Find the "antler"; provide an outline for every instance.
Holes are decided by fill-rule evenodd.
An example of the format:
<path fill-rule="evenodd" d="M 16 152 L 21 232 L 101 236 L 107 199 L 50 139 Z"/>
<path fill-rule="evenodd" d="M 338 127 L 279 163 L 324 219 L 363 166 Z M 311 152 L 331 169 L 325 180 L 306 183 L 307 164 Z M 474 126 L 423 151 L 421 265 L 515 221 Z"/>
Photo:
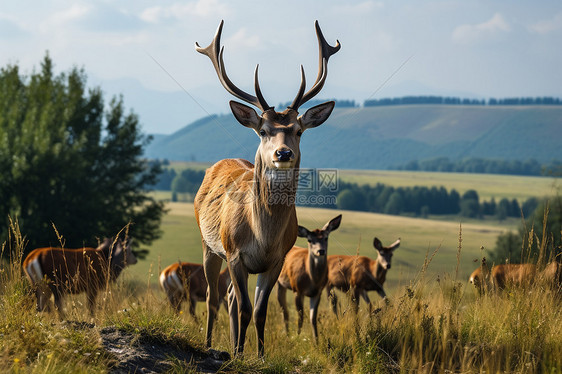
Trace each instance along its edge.
<path fill-rule="evenodd" d="M 303 104 L 308 101 L 319 93 L 323 86 L 327 77 L 327 66 L 329 58 L 339 50 L 341 46 L 338 40 L 336 40 L 336 45 L 333 47 L 328 44 L 325 39 L 320 28 L 318 21 L 315 21 L 315 25 L 319 46 L 319 70 L 316 81 L 310 90 L 304 94 L 303 93 L 305 89 L 306 83 L 303 66 L 301 64 L 301 85 L 297 95 L 293 102 L 289 107 L 290 108 L 296 110 Z"/>
<path fill-rule="evenodd" d="M 220 47 L 220 40 L 224 21 L 222 20 L 218 28 L 214 38 L 211 44 L 205 48 L 200 47 L 196 41 L 196 50 L 210 58 L 217 73 L 219 79 L 221 83 L 227 91 L 236 97 L 259 108 L 264 112 L 272 107 L 269 106 L 262 95 L 258 79 L 258 69 L 259 65 L 256 66 L 254 79 L 256 96 L 251 95 L 240 89 L 234 85 L 227 75 L 223 59 L 223 55 L 224 47 Z"/>

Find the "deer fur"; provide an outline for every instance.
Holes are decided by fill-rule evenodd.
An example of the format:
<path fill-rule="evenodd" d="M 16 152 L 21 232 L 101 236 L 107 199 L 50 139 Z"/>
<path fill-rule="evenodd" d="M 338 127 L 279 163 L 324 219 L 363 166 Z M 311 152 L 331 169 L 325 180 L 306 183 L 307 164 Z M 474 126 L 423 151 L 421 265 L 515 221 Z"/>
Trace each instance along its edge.
<path fill-rule="evenodd" d="M 56 308 L 59 314 L 63 316 L 62 301 L 64 295 L 86 292 L 90 315 L 94 315 L 96 297 L 99 291 L 115 280 L 126 266 L 135 264 L 137 260 L 130 247 L 130 242 L 125 245 L 119 240 L 105 239 L 98 248 L 91 248 L 69 249 L 49 247 L 36 249 L 29 253 L 23 263 L 23 269 L 28 279 L 35 290 L 37 298 L 37 310 L 42 311 L 48 309 L 48 298 L 53 294 Z"/>

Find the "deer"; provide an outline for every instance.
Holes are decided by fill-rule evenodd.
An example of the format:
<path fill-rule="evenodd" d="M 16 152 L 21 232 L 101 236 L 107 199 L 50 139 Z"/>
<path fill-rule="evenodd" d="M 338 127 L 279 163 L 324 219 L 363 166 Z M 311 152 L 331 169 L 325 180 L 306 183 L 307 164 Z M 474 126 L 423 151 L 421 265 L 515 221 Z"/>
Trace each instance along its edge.
<path fill-rule="evenodd" d="M 197 302 L 202 302 L 206 301 L 207 281 L 206 281 L 202 264 L 198 264 L 186 262 L 178 262 L 170 265 L 163 269 L 159 278 L 160 285 L 165 292 L 172 307 L 178 314 L 181 309 L 181 305 L 184 300 L 189 300 L 189 311 L 193 318 L 196 319 L 195 308 Z M 230 274 L 226 268 L 219 274 L 219 296 L 220 304 L 224 304 L 226 310 L 228 308 L 225 295 L 226 296 L 228 285 L 230 281 Z"/>
<path fill-rule="evenodd" d="M 224 21 L 221 21 L 214 38 L 209 46 L 202 48 L 196 42 L 196 50 L 210 58 L 221 83 L 228 92 L 237 98 L 259 109 L 263 113 L 259 114 L 253 108 L 235 101 L 230 101 L 230 108 L 235 118 L 240 124 L 253 130 L 259 136 L 260 142 L 253 163 L 242 159 L 223 159 L 207 169 L 204 179 L 194 199 L 195 216 L 202 238 L 204 271 L 208 283 L 207 296 L 206 346 L 211 347 L 213 324 L 217 313 L 219 302 L 218 280 L 222 261 L 226 261 L 231 279 L 228 294 L 231 339 L 235 356 L 242 355 L 248 326 L 252 318 L 252 306 L 248 293 L 248 274 L 257 274 L 253 314 L 257 337 L 257 351 L 259 357 L 264 357 L 264 333 L 269 296 L 278 279 L 286 255 L 295 243 L 298 231 L 295 203 L 298 170 L 300 165 L 300 138 L 304 131 L 319 126 L 327 120 L 336 104 L 333 100 L 314 106 L 299 116 L 299 107 L 318 94 L 326 82 L 328 59 L 340 49 L 339 41 L 334 47 L 327 44 L 317 21 L 315 25 L 319 48 L 319 70 L 316 81 L 307 92 L 304 70 L 301 64 L 301 84 L 295 99 L 285 110 L 278 112 L 266 102 L 259 85 L 258 66 L 255 70 L 254 79 L 255 96 L 240 89 L 232 83 L 226 72 L 220 40 Z"/>
<path fill-rule="evenodd" d="M 491 273 L 492 281 L 496 290 L 501 291 L 508 287 L 527 287 L 538 282 L 542 282 L 555 290 L 559 290 L 562 285 L 562 265 L 556 259 L 548 263 L 540 272 L 536 265 L 527 263 L 525 264 L 502 264 L 494 266 Z"/>
<path fill-rule="evenodd" d="M 328 256 L 328 283 L 326 287 L 326 292 L 330 300 L 333 313 L 337 316 L 337 297 L 332 288 L 335 288 L 345 292 L 352 290 L 352 300 L 355 313 L 357 313 L 359 305 L 359 297 L 363 298 L 371 311 L 371 302 L 369 297 L 367 291 L 375 291 L 379 294 L 381 298 L 386 299 L 386 294 L 383 287 L 386 277 L 387 272 L 391 267 L 391 260 L 394 252 L 400 245 L 400 239 L 397 239 L 391 246 L 384 247 L 379 239 L 375 237 L 373 243 L 378 255 L 375 260 L 365 256 L 332 255 Z"/>
<path fill-rule="evenodd" d="M 298 226 L 298 236 L 308 240 L 308 248 L 294 246 L 287 255 L 277 283 L 278 289 L 278 301 L 282 309 L 287 334 L 289 330 L 289 318 L 286 297 L 287 289 L 291 289 L 295 294 L 295 302 L 298 315 L 298 334 L 300 334 L 303 322 L 303 300 L 305 296 L 310 297 L 310 319 L 314 340 L 318 343 L 317 318 L 318 308 L 322 291 L 328 281 L 328 266 L 327 255 L 329 234 L 340 226 L 342 215 L 339 215 L 325 224 L 323 228 L 310 231 L 302 226 Z"/>
<path fill-rule="evenodd" d="M 97 248 L 86 247 L 78 249 L 69 249 L 52 247 L 38 248 L 30 252 L 24 261 L 22 267 L 28 279 L 35 291 L 37 299 L 37 311 L 49 311 L 48 301 L 52 293 L 54 297 L 55 307 L 60 317 L 64 316 L 62 302 L 64 295 L 86 292 L 89 312 L 93 318 L 95 310 L 95 301 L 98 293 L 111 282 L 115 281 L 126 267 L 137 263 L 137 259 L 131 249 L 131 240 L 125 244 L 119 239 L 106 238 Z"/>

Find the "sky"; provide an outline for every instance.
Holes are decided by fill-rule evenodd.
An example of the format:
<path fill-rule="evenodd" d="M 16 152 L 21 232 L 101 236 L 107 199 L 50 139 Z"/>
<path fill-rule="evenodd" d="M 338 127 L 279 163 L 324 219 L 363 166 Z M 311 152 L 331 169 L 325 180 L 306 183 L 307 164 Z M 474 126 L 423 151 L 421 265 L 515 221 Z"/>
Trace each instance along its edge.
<path fill-rule="evenodd" d="M 327 83 L 317 99 L 352 99 L 361 104 L 364 100 L 409 95 L 436 95 L 475 98 L 537 96 L 562 97 L 562 5 L 559 1 L 398 1 L 334 1 L 287 0 L 283 2 L 208 0 L 184 1 L 171 0 L 153 1 L 134 0 L 104 1 L 21 0 L 3 3 L 0 7 L 0 66 L 17 63 L 23 73 L 31 74 L 48 51 L 59 73 L 76 66 L 84 68 L 90 85 L 101 87 L 108 97 L 122 93 L 126 105 L 139 115 L 144 131 L 151 133 L 171 134 L 196 119 L 215 113 L 226 113 L 231 96 L 222 88 L 208 58 L 194 51 L 195 41 L 204 47 L 210 43 L 221 20 L 225 21 L 222 39 L 225 63 L 229 76 L 236 85 L 253 94 L 253 75 L 256 64 L 260 64 L 260 85 L 267 100 L 271 105 L 293 100 L 300 83 L 300 64 L 304 66 L 309 84 L 315 80 L 318 67 L 318 50 L 313 21 L 318 20 L 328 42 L 333 45 L 338 39 L 343 47 L 329 60 Z"/>

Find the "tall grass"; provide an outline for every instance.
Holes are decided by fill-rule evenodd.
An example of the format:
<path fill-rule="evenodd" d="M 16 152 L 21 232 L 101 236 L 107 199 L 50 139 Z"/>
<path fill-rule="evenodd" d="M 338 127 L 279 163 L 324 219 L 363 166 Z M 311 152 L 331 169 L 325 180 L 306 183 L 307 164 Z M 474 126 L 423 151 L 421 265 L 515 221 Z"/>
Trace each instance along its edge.
<path fill-rule="evenodd" d="M 457 277 L 462 248 L 462 230 L 459 230 L 457 263 L 438 276 L 427 272 L 428 265 L 439 255 L 439 248 L 428 248 L 425 260 L 416 277 L 394 292 L 388 304 L 377 298 L 372 314 L 363 303 L 357 315 L 348 300 L 342 297 L 342 312 L 338 318 L 332 314 L 324 294 L 319 315 L 319 344 L 314 344 L 309 323 L 305 323 L 302 333 L 296 334 L 296 311 L 291 307 L 290 333 L 285 332 L 281 310 L 274 297 L 271 298 L 266 329 L 266 361 L 262 362 L 256 358 L 256 338 L 253 331 L 249 331 L 244 358 L 228 361 L 223 368 L 224 372 L 307 373 L 340 372 L 368 373 L 409 372 L 435 373 L 442 372 L 562 372 L 562 302 L 557 291 L 538 283 L 524 290 L 512 289 L 502 293 L 488 293 L 478 298 L 475 290 L 464 280 Z M 104 350 L 100 342 L 100 328 L 110 325 L 144 339 L 152 339 L 182 348 L 193 347 L 203 350 L 205 311 L 204 304 L 198 305 L 198 320 L 193 319 L 188 313 L 174 314 L 162 292 L 147 285 L 146 279 L 130 279 L 125 274 L 105 293 L 100 293 L 95 318 L 89 318 L 84 296 L 68 296 L 65 303 L 66 321 L 60 321 L 56 313 L 36 313 L 34 295 L 21 271 L 21 258 L 25 244 L 16 222 L 12 222 L 10 240 L 2 245 L 2 252 L 7 261 L 2 263 L 0 274 L 0 372 L 40 372 L 44 373 L 89 372 L 107 372 L 117 359 Z M 229 323 L 226 313 L 221 308 L 213 337 L 214 348 L 230 351 Z M 190 372 L 194 367 L 177 361 L 172 372 Z"/>

